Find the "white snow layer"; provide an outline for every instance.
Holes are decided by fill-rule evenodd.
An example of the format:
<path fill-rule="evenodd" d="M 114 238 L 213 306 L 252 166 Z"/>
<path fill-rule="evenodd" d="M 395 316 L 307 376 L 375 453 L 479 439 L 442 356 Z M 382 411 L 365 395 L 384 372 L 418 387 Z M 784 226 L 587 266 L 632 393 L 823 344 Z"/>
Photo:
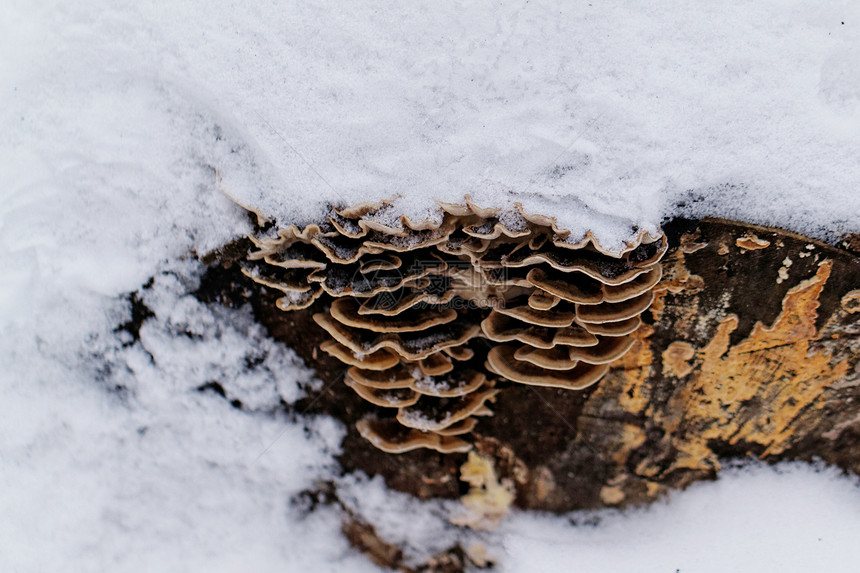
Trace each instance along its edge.
<path fill-rule="evenodd" d="M 459 201 L 468 193 L 480 204 L 504 206 L 520 200 L 529 211 L 552 214 L 578 235 L 590 227 L 605 244 L 617 244 L 635 225 L 652 231 L 664 216 L 677 213 L 718 215 L 783 226 L 826 239 L 860 228 L 860 56 L 860 4 L 849 0 L 812 4 L 779 0 L 724 3 L 539 2 L 470 3 L 386 2 L 215 4 L 196 1 L 116 3 L 27 2 L 7 0 L 3 18 L 4 141 L 29 157 L 33 152 L 76 183 L 127 188 L 127 181 L 78 172 L 75 159 L 136 163 L 139 170 L 151 170 L 150 160 L 171 161 L 186 185 L 218 175 L 226 193 L 283 221 L 305 221 L 318 217 L 323 205 L 401 196 L 398 209 L 417 218 L 434 209 L 436 200 Z M 215 199 L 208 198 L 185 219 L 204 214 Z M 59 153 L 57 139 L 75 145 Z"/>
<path fill-rule="evenodd" d="M 247 312 L 199 304 L 191 295 L 201 271 L 192 257 L 248 231 L 247 219 L 222 191 L 283 221 L 313 220 L 325 205 L 399 196 L 398 209 L 416 219 L 432 213 L 437 200 L 458 201 L 467 193 L 483 206 L 522 202 L 529 211 L 553 215 L 577 234 L 592 228 L 604 244 L 618 244 L 634 225 L 651 230 L 670 215 L 718 215 L 782 226 L 829 240 L 860 227 L 860 5 L 854 2 L 642 3 L 359 3 L 29 2 L 6 0 L 0 13 L 0 439 L 0 571 L 334 571 L 375 569 L 340 536 L 340 510 L 324 506 L 306 515 L 289 500 L 318 481 L 335 479 L 346 503 L 417 560 L 459 534 L 444 523 L 445 504 L 422 504 L 387 491 L 378 480 L 339 475 L 334 458 L 344 429 L 330 419 L 287 419 L 280 411 L 316 382 L 291 351 L 268 339 Z M 732 474 L 647 511 L 601 515 L 600 526 L 573 526 L 561 518 L 518 514 L 485 541 L 507 571 L 547 570 L 560 563 L 584 570 L 753 570 L 779 563 L 782 571 L 853 570 L 859 554 L 858 487 L 833 473 L 799 469 Z M 154 312 L 136 341 L 117 327 L 130 319 L 129 292 L 136 292 Z"/>
<path fill-rule="evenodd" d="M 593 525 L 588 525 L 588 515 L 573 516 L 578 525 L 562 527 L 561 520 L 520 513 L 505 524 L 501 543 L 502 571 L 576 571 L 600 573 L 658 572 L 705 573 L 776 571 L 787 573 L 818 571 L 855 572 L 860 552 L 856 546 L 860 533 L 860 483 L 856 480 L 846 480 L 835 471 L 821 471 L 799 464 L 786 464 L 775 468 L 759 466 L 724 471 L 717 483 L 701 483 L 671 498 L 669 503 L 659 503 L 645 510 L 592 514 Z"/>

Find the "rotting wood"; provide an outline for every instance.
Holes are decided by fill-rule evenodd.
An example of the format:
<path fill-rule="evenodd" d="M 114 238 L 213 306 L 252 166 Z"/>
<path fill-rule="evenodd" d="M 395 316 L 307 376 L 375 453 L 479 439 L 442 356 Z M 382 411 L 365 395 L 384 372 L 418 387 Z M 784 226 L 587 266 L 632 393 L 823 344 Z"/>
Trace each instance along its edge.
<path fill-rule="evenodd" d="M 516 489 L 515 507 L 556 512 L 651 502 L 665 492 L 704 479 L 712 479 L 726 461 L 755 457 L 771 462 L 786 460 L 819 460 L 860 475 L 860 294 L 860 264 L 856 238 L 849 238 L 838 248 L 779 230 L 720 220 L 681 221 L 664 226 L 671 242 L 656 300 L 636 336 L 636 344 L 597 385 L 579 392 L 511 385 L 498 395 L 494 417 L 480 418 L 475 429 L 477 453 L 493 459 L 499 480 L 510 480 Z M 311 320 L 314 308 L 285 314 L 274 309 L 274 297 L 244 278 L 223 256 L 224 265 L 212 265 L 198 294 L 201 299 L 239 305 L 250 300 L 256 315 L 274 337 L 293 347 L 327 384 L 294 407 L 300 412 L 331 415 L 345 422 L 348 431 L 340 460 L 344 470 L 383 476 L 389 487 L 423 498 L 457 498 L 469 489 L 457 478 L 466 455 L 418 451 L 392 456 L 374 449 L 352 428 L 369 407 L 341 382 L 343 366 L 315 348 L 327 337 Z M 223 251 L 232 255 L 243 249 L 234 245 Z"/>

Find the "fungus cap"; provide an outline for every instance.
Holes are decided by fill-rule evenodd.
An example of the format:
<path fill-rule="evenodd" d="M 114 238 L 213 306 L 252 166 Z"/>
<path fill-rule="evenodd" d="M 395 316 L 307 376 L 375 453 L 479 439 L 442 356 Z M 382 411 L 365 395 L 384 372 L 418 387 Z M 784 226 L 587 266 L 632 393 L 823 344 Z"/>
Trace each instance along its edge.
<path fill-rule="evenodd" d="M 486 378 L 484 374 L 472 371 L 468 371 L 462 374 L 452 374 L 441 379 L 431 377 L 415 379 L 410 387 L 417 392 L 424 395 L 442 398 L 453 398 L 467 395 L 475 391 L 486 383 Z"/>
<path fill-rule="evenodd" d="M 404 426 L 424 431 L 437 431 L 442 430 L 470 416 L 488 401 L 493 399 L 499 391 L 488 384 L 484 384 L 482 388 L 469 394 L 454 398 L 435 398 L 426 396 L 412 405 L 399 408 L 396 419 Z"/>
<path fill-rule="evenodd" d="M 589 332 L 596 335 L 607 336 L 625 336 L 633 333 L 641 326 L 642 322 L 641 317 L 639 315 L 619 321 L 606 322 L 600 323 L 582 323 L 582 326 Z"/>
<path fill-rule="evenodd" d="M 665 236 L 642 232 L 618 249 L 605 249 L 590 232 L 575 237 L 552 217 L 526 212 L 519 203 L 507 210 L 480 206 L 467 196 L 462 204 L 440 203 L 438 211 L 414 220 L 398 212 L 392 199 L 329 209 L 323 220 L 313 225 L 262 228 L 251 239 L 255 247 L 243 272 L 261 285 L 285 293 L 275 303 L 282 310 L 297 310 L 324 301 L 312 319 L 332 337 L 320 349 L 349 366 L 344 382 L 364 399 L 378 406 L 398 409 L 396 418 L 363 420 L 356 425 L 362 435 L 384 451 L 401 452 L 423 447 L 443 451 L 467 451 L 471 446 L 458 436 L 472 431 L 479 416 L 493 415 L 488 405 L 498 391 L 482 372 L 476 372 L 475 350 L 468 345 L 479 334 L 498 344 L 487 353 L 484 370 L 519 383 L 581 390 L 605 374 L 609 363 L 626 353 L 637 340 L 632 335 L 642 323 L 640 315 L 653 301 L 653 289 L 663 274 L 659 261 L 668 244 Z"/>
<path fill-rule="evenodd" d="M 598 338 L 578 324 L 572 324 L 568 327 L 555 329 L 541 326 L 531 325 L 520 320 L 500 313 L 494 309 L 480 324 L 485 337 L 495 342 L 522 342 L 538 348 L 548 349 L 557 345 L 580 346 L 593 346 L 598 344 Z"/>
<path fill-rule="evenodd" d="M 509 307 L 504 307 L 496 308 L 497 313 L 515 318 L 524 322 L 534 325 L 555 328 L 561 328 L 569 326 L 572 324 L 576 316 L 574 311 L 558 307 L 554 309 L 544 310 L 537 310 L 526 304 Z"/>
<path fill-rule="evenodd" d="M 616 303 L 605 302 L 597 305 L 576 305 L 576 317 L 578 322 L 585 323 L 596 323 L 615 322 L 631 318 L 640 314 L 650 307 L 654 299 L 654 292 L 649 290 L 633 298 Z"/>
<path fill-rule="evenodd" d="M 469 417 L 453 424 L 444 429 L 438 430 L 435 433 L 442 436 L 456 436 L 466 434 L 472 432 L 478 422 L 478 419 L 474 417 Z"/>
<path fill-rule="evenodd" d="M 457 311 L 451 308 L 435 309 L 430 308 L 404 312 L 395 316 L 363 315 L 358 312 L 360 307 L 359 303 L 353 298 L 340 298 L 332 302 L 330 309 L 331 316 L 343 325 L 383 333 L 415 332 L 451 322 L 457 318 Z"/>
<path fill-rule="evenodd" d="M 536 310 L 546 311 L 551 309 L 557 305 L 561 299 L 558 297 L 550 293 L 537 288 L 536 288 L 529 297 L 528 301 L 528 305 L 532 308 Z"/>
<path fill-rule="evenodd" d="M 550 272 L 545 269 L 536 267 L 531 269 L 527 275 L 527 279 L 530 283 L 553 296 L 566 301 L 583 304 L 597 304 L 603 301 L 602 283 L 590 277 L 582 275 L 578 276 L 570 276 L 565 274 Z"/>
<path fill-rule="evenodd" d="M 635 343 L 637 339 L 630 337 L 601 337 L 599 343 L 595 346 L 584 348 L 568 347 L 569 354 L 571 361 L 579 361 L 590 364 L 607 364 L 616 360 L 623 356 Z"/>
<path fill-rule="evenodd" d="M 432 354 L 421 360 L 417 361 L 417 365 L 424 376 L 437 376 L 445 374 L 452 371 L 454 367 L 453 363 L 450 357 L 440 351 Z"/>
<path fill-rule="evenodd" d="M 390 349 L 406 360 L 420 360 L 447 347 L 460 345 L 478 334 L 480 326 L 455 322 L 415 333 L 386 333 L 382 334 L 346 327 L 325 313 L 313 314 L 313 320 L 330 334 L 339 342 L 357 354 L 368 354 L 384 348 Z"/>
<path fill-rule="evenodd" d="M 513 346 L 504 344 L 494 347 L 488 354 L 486 366 L 488 370 L 511 381 L 536 386 L 543 386 L 576 390 L 581 390 L 597 382 L 609 369 L 608 365 L 595 365 L 582 362 L 578 363 L 571 369 L 562 371 L 543 368 L 531 363 L 517 360 L 514 355 L 517 349 Z"/>
<path fill-rule="evenodd" d="M 346 364 L 358 367 L 365 370 L 386 370 L 395 366 L 400 362 L 399 356 L 387 349 L 383 349 L 367 354 L 356 355 L 351 349 L 334 340 L 329 340 L 324 342 L 320 345 L 320 349 L 337 359 Z"/>
<path fill-rule="evenodd" d="M 559 370 L 566 371 L 570 370 L 576 366 L 577 361 L 570 358 L 570 348 L 565 346 L 558 346 L 548 349 L 540 349 L 527 345 L 522 345 L 515 351 L 513 357 L 518 361 L 523 362 L 528 362 L 536 366 L 549 370 Z"/>
<path fill-rule="evenodd" d="M 375 370 L 365 370 L 354 366 L 349 368 L 346 374 L 350 380 L 363 386 L 384 390 L 389 390 L 405 388 L 411 388 L 415 380 L 415 377 L 410 368 L 402 364 L 396 366 L 383 371 Z"/>
<path fill-rule="evenodd" d="M 361 397 L 371 403 L 378 406 L 392 408 L 397 408 L 411 406 L 418 402 L 420 395 L 409 388 L 385 389 L 374 388 L 363 385 L 354 380 L 347 374 L 344 378 L 345 384 L 354 390 Z"/>

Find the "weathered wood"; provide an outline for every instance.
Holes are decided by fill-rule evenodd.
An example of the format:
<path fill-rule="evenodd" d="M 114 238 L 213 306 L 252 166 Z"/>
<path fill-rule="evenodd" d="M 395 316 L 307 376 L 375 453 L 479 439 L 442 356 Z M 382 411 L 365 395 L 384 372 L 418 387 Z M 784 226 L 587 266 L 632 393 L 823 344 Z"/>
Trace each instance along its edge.
<path fill-rule="evenodd" d="M 598 384 L 580 392 L 505 384 L 493 408 L 495 416 L 481 419 L 475 431 L 477 452 L 493 459 L 499 476 L 516 484 L 516 506 L 558 512 L 577 509 L 647 503 L 666 491 L 716 476 L 723 461 L 753 456 L 768 461 L 817 459 L 860 474 L 860 260 L 850 237 L 838 248 L 786 232 L 721 220 L 681 221 L 670 222 L 665 229 L 671 242 L 657 299 L 635 346 Z M 371 407 L 342 383 L 343 365 L 316 349 L 326 336 L 310 318 L 315 308 L 285 314 L 274 307 L 274 296 L 247 280 L 228 263 L 243 249 L 235 244 L 208 273 L 198 296 L 238 304 L 249 299 L 257 316 L 274 337 L 293 347 L 327 384 L 295 406 L 298 412 L 329 414 L 345 422 L 349 430 L 340 460 L 344 470 L 383 476 L 389 487 L 424 498 L 461 496 L 468 489 L 458 478 L 466 454 L 443 455 L 424 450 L 393 456 L 377 450 L 358 435 L 353 426 Z"/>

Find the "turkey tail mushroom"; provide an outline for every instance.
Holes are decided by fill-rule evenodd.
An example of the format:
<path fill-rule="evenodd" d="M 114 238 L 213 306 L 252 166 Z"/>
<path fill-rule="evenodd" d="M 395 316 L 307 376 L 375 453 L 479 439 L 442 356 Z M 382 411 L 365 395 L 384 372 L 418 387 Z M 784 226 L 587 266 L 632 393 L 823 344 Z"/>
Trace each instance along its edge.
<path fill-rule="evenodd" d="M 250 238 L 254 246 L 241 270 L 256 283 L 280 293 L 275 306 L 286 311 L 314 308 L 313 320 L 330 336 L 319 348 L 348 367 L 343 380 L 375 411 L 355 424 L 360 435 L 384 452 L 400 453 L 422 448 L 448 453 L 469 451 L 471 444 L 465 439 L 492 410 L 488 407 L 500 390 L 494 382 L 499 378 L 517 383 L 579 390 L 597 382 L 632 346 L 644 312 L 654 300 L 653 289 L 662 276 L 660 260 L 667 248 L 666 236 L 642 232 L 618 250 L 606 249 L 590 231 L 577 240 L 552 217 L 524 211 L 520 204 L 508 210 L 479 206 L 468 195 L 462 204 L 440 203 L 437 211 L 419 220 L 397 213 L 394 201 L 369 202 L 353 206 L 331 206 L 323 220 L 300 227 L 266 225 Z"/>

